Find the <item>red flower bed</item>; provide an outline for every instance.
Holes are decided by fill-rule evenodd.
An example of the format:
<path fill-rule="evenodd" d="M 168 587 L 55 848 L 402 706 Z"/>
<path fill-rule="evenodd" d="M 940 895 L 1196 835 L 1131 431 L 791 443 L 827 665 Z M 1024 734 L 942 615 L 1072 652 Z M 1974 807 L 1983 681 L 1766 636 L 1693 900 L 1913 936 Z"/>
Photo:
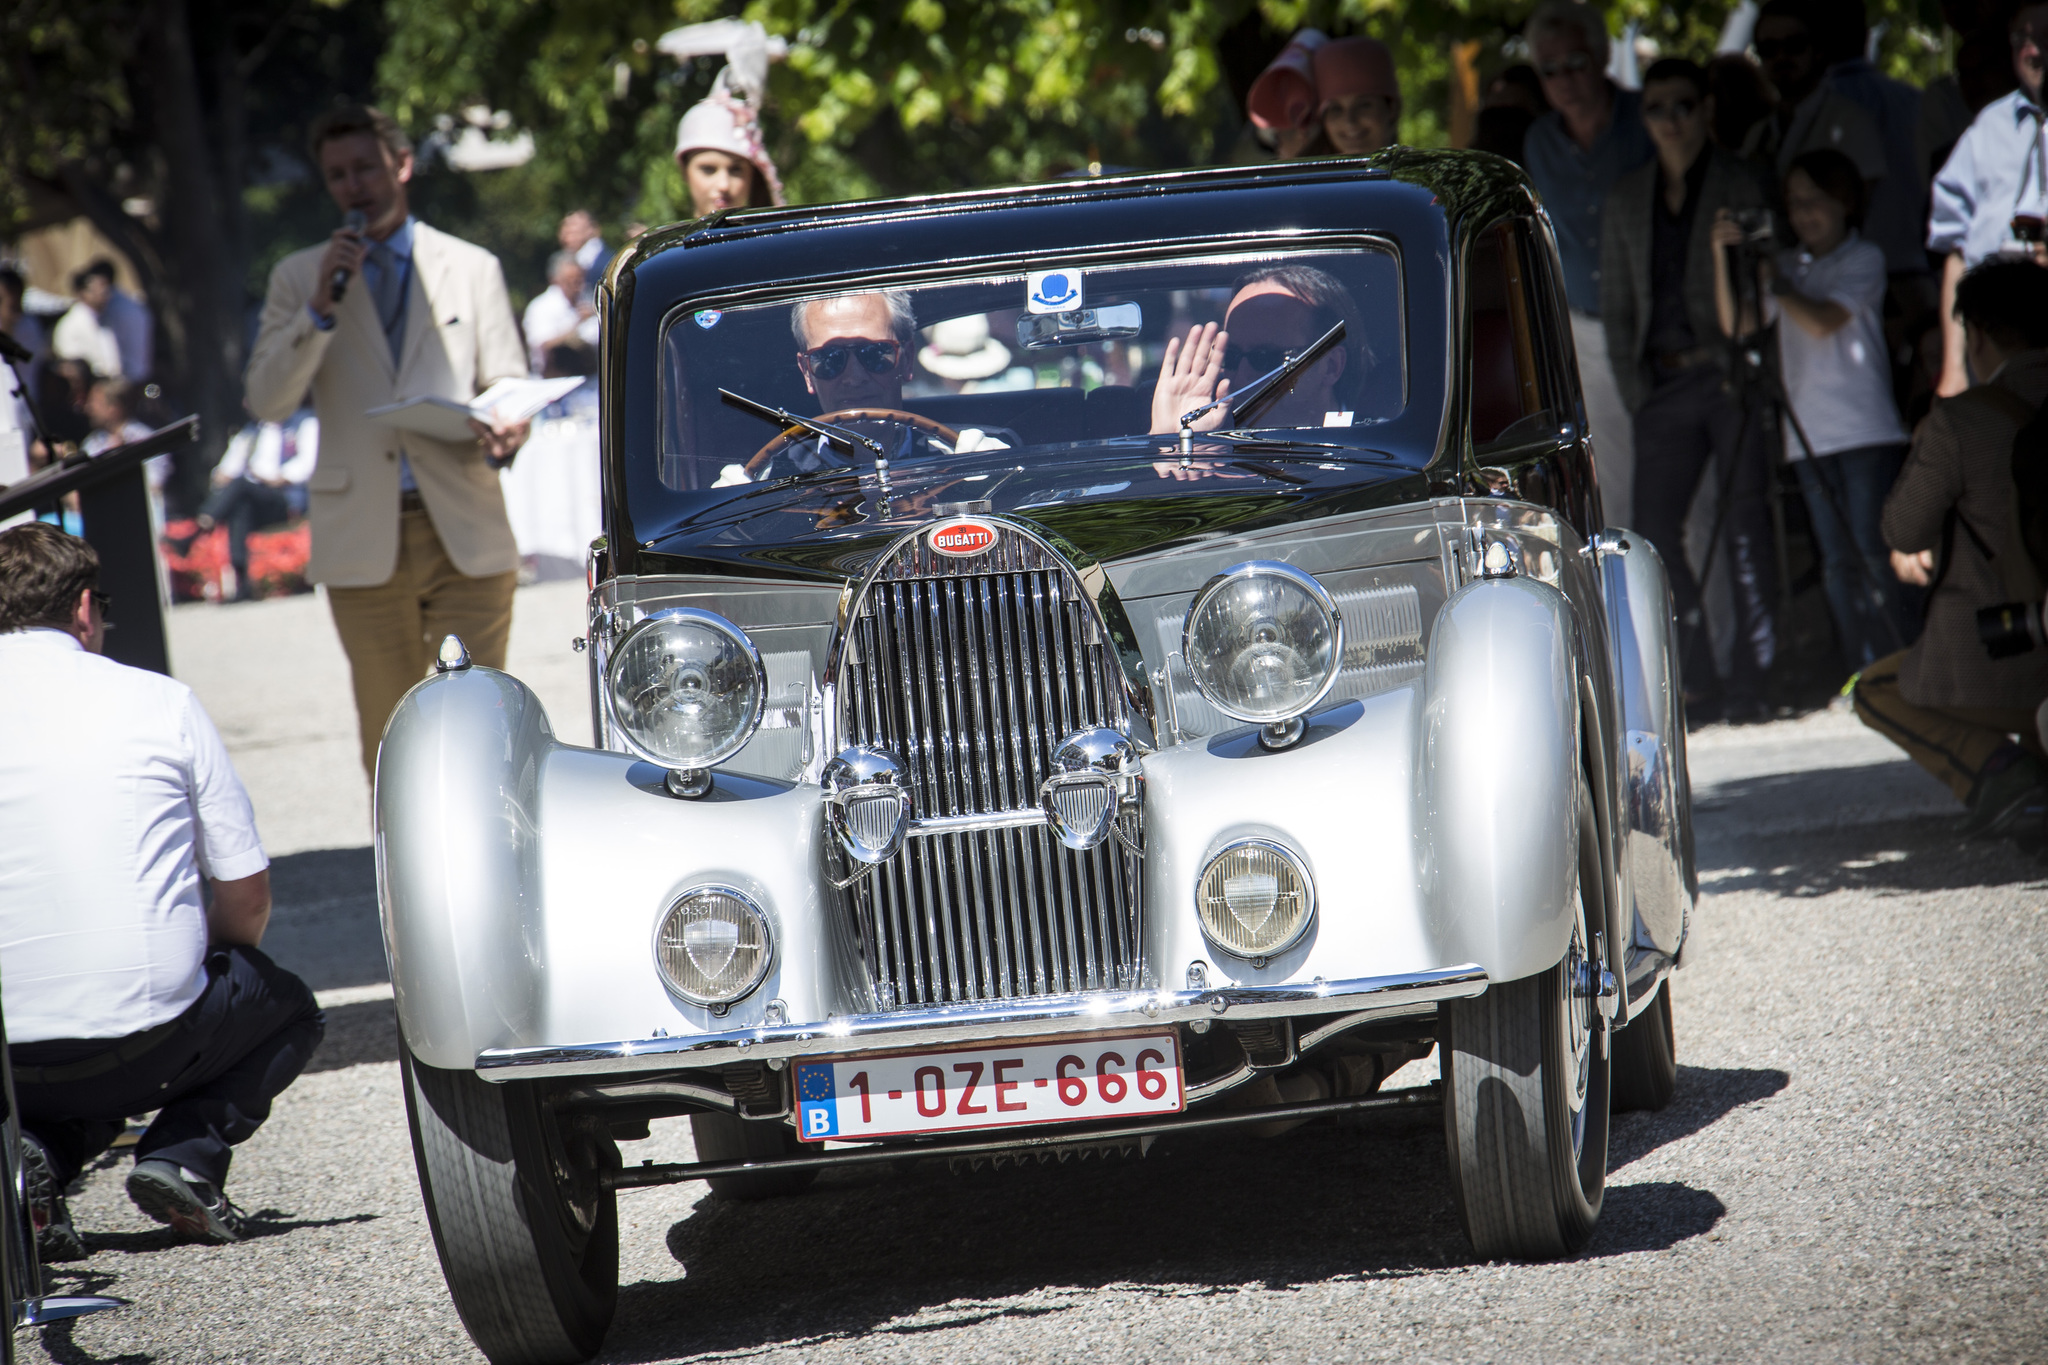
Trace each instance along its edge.
<path fill-rule="evenodd" d="M 218 526 L 204 534 L 196 534 L 196 523 L 188 519 L 167 523 L 161 549 L 173 601 L 229 601 L 234 597 L 233 573 L 230 565 L 227 529 Z M 249 538 L 251 592 L 258 597 L 282 596 L 311 590 L 304 574 L 310 552 L 310 525 L 302 519 L 273 530 L 254 533 Z"/>

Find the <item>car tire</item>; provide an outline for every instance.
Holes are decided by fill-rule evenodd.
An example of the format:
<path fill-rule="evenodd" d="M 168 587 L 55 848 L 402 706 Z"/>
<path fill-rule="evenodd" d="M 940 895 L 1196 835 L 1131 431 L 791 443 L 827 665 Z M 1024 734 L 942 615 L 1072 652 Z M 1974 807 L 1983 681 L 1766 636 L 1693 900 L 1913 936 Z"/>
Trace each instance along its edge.
<path fill-rule="evenodd" d="M 1671 1005 L 1671 983 L 1667 976 L 1652 1001 L 1627 1027 L 1614 1034 L 1612 1072 L 1613 1109 L 1619 1112 L 1663 1109 L 1668 1105 L 1675 1091 L 1677 1068 Z"/>
<path fill-rule="evenodd" d="M 751 1121 L 726 1113 L 699 1112 L 691 1115 L 693 1141 L 699 1162 L 768 1161 L 802 1153 L 802 1144 L 790 1127 L 779 1121 Z M 817 1179 L 815 1169 L 792 1171 L 765 1171 L 708 1178 L 713 1193 L 728 1200 L 751 1201 L 799 1194 Z"/>
<path fill-rule="evenodd" d="M 1595 1000 L 1574 990 L 1574 980 L 1594 941 L 1589 909 L 1579 884 L 1600 885 L 1590 802 L 1582 799 L 1579 882 L 1573 887 L 1574 925 L 1566 952 L 1558 964 L 1537 975 L 1494 985 L 1477 998 L 1447 1003 L 1440 1040 L 1445 1127 L 1454 1197 L 1472 1244 L 1482 1258 L 1543 1260 L 1574 1254 L 1587 1242 L 1601 1210 L 1608 1153 L 1610 1070 L 1606 1031 Z"/>
<path fill-rule="evenodd" d="M 532 1082 L 488 1083 L 468 1071 L 430 1068 L 402 1051 L 406 1101 L 416 1163 L 433 1238 L 455 1306 L 466 1329 L 492 1365 L 561 1365 L 586 1360 L 598 1351 L 616 1309 L 619 1247 L 615 1192 L 598 1180 L 601 1170 L 618 1168 L 620 1157 L 601 1119 L 553 1116 Z"/>

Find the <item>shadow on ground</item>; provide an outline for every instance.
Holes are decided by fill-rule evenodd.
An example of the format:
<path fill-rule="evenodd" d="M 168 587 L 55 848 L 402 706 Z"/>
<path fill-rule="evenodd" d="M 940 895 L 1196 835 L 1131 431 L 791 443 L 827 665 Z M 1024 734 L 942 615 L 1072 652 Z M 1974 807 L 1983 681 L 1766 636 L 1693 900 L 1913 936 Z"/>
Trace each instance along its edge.
<path fill-rule="evenodd" d="M 1223 1295 L 1254 1287 L 1282 1293 L 1321 1283 L 1397 1279 L 1456 1271 L 1476 1263 L 1452 1202 L 1440 1125 L 1433 1113 L 1306 1127 L 1277 1139 L 1194 1135 L 1160 1142 L 1148 1157 L 953 1174 L 931 1165 L 901 1176 L 864 1171 L 828 1173 L 806 1195 L 745 1205 L 708 1197 L 669 1232 L 668 1247 L 687 1272 L 681 1281 L 626 1286 L 603 1361 L 633 1362 L 879 1334 L 941 1331 L 994 1319 L 1068 1312 L 1064 1298 L 1113 1285 L 1119 1293 L 1173 1298 Z M 1588 1258 L 1662 1250 L 1710 1231 L 1726 1211 L 1715 1194 L 1671 1181 L 1612 1185 Z M 1679 1097 L 1665 1113 L 1617 1120 L 1616 1165 L 1628 1163 L 1786 1085 L 1784 1072 L 1684 1069 Z"/>
<path fill-rule="evenodd" d="M 278 857 L 270 866 L 273 905 L 272 919 L 261 946 L 275 961 L 302 978 L 314 991 L 384 982 L 388 978 L 379 923 L 374 856 L 370 847 L 310 851 Z"/>
<path fill-rule="evenodd" d="M 393 1062 L 399 1058 L 399 1039 L 395 1016 L 395 1003 L 390 1000 L 378 1000 L 328 1008 L 324 1011 L 327 1023 L 323 1040 L 306 1067 L 307 1074 L 336 1070 L 368 1063 Z"/>

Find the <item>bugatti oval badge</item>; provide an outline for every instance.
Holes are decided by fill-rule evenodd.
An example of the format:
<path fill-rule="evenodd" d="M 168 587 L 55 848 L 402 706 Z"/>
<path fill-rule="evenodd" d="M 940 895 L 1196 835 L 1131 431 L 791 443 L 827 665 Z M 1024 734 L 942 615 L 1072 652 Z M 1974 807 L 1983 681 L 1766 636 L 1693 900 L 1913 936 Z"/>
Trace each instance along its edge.
<path fill-rule="evenodd" d="M 994 527 L 978 521 L 951 521 L 933 528 L 928 536 L 928 544 L 937 553 L 953 557 L 970 557 L 987 552 L 997 543 L 998 535 Z"/>

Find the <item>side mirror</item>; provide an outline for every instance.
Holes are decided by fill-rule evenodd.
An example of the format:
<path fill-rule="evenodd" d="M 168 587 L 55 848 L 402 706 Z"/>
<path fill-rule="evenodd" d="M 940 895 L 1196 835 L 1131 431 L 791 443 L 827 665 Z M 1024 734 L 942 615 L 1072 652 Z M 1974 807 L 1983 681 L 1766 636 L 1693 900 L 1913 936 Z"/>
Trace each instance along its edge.
<path fill-rule="evenodd" d="M 1142 309 L 1135 301 L 1085 308 L 1054 314 L 1027 314 L 1019 319 L 1017 326 L 1017 343 L 1026 351 L 1137 337 L 1142 331 Z"/>

